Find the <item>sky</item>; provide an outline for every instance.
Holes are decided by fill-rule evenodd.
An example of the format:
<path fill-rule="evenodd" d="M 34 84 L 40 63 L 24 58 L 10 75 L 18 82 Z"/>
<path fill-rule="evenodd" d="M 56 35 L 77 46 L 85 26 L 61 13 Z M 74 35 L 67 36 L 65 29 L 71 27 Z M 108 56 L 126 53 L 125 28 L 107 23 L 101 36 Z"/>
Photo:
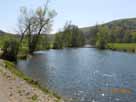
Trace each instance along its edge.
<path fill-rule="evenodd" d="M 73 25 L 74 24 L 80 26 L 78 27 L 83 27 L 92 26 L 96 24 L 96 23 L 99 24 L 105 23 L 110 21 L 125 18 L 131 18 L 136 17 L 136 0 L 50 0 L 49 7 L 50 9 L 54 9 L 57 13 L 57 16 L 54 18 L 53 27 L 52 33 L 57 32 L 55 31 L 61 30 L 66 22 L 67 21 L 71 21 Z M 26 7 L 30 9 L 34 9 L 45 4 L 46 0 L 1 0 L 0 3 L 0 29 L 5 31 L 8 32 L 15 33 L 17 30 L 18 19 L 20 10 L 20 8 L 25 6 Z"/>

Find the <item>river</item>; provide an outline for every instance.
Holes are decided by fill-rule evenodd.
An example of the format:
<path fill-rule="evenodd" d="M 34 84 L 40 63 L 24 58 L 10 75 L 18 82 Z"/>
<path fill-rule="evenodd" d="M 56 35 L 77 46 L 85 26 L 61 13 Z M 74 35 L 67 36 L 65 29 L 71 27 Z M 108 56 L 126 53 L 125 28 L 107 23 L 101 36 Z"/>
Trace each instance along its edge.
<path fill-rule="evenodd" d="M 99 50 L 95 48 L 64 48 L 66 49 L 59 50 L 55 50 L 41 51 L 35 52 L 34 56 L 30 59 L 26 60 L 19 60 L 17 64 L 17 68 L 22 71 L 26 74 L 34 79 L 39 81 L 41 85 L 48 87 L 49 89 L 54 91 L 58 94 L 67 99 L 73 99 L 72 102 L 135 102 L 136 98 L 136 54 L 120 52 L 107 50 Z"/>

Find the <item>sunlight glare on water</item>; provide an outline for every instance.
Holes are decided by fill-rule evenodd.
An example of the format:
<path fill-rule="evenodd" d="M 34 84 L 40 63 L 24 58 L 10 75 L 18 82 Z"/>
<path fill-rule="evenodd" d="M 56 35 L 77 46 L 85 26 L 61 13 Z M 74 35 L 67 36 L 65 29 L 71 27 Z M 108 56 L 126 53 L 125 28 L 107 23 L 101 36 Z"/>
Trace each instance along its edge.
<path fill-rule="evenodd" d="M 134 102 L 134 100 L 136 100 L 136 66 L 135 60 L 136 62 L 136 54 L 132 54 L 119 52 L 115 52 L 107 50 L 103 50 L 103 51 L 95 49 L 96 48 L 65 48 L 67 49 L 57 50 L 51 50 L 43 52 L 44 51 L 36 52 L 35 54 L 32 58 L 26 61 L 20 60 L 17 65 L 18 68 L 25 73 L 30 76 L 34 79 L 39 81 L 42 85 L 47 87 L 64 97 L 70 99 L 72 98 L 72 102 Z M 128 89 L 132 90 L 132 92 L 123 94 L 121 88 Z M 118 91 L 118 93 L 112 93 L 112 89 L 116 89 L 113 91 Z"/>

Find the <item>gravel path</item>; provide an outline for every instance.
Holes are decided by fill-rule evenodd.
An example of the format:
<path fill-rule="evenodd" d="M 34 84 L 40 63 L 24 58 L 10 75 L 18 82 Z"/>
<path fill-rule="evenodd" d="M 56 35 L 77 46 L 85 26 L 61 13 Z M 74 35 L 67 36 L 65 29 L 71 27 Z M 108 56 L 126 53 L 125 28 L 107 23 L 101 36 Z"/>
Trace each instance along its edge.
<path fill-rule="evenodd" d="M 8 69 L 4 68 L 4 65 L 2 60 L 0 60 L 0 102 L 56 102 L 57 100 L 56 98 L 50 95 L 46 94 L 39 89 L 32 86 L 25 81 L 21 79 L 15 75 L 11 73 Z"/>

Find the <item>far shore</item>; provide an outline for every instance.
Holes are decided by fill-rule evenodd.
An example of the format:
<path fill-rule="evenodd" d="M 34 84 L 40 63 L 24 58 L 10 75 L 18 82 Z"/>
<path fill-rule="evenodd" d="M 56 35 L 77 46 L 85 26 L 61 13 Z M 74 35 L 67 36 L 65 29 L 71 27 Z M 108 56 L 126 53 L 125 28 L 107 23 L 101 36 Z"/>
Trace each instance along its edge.
<path fill-rule="evenodd" d="M 107 50 L 108 49 L 115 51 L 120 51 L 127 52 L 136 53 L 136 43 L 109 43 L 108 46 Z"/>

